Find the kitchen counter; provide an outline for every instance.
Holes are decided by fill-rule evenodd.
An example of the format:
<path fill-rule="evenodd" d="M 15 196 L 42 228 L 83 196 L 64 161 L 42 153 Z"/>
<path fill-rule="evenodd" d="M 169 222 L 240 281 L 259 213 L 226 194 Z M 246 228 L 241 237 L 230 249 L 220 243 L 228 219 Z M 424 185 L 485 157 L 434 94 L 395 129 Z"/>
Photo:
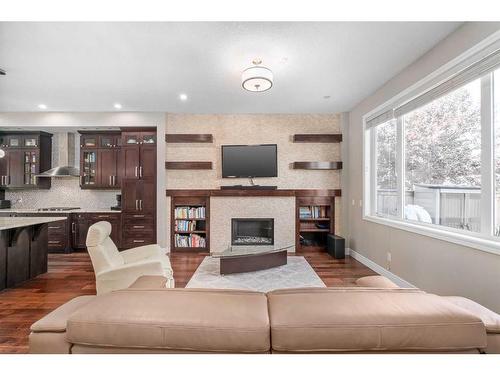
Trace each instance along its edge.
<path fill-rule="evenodd" d="M 9 218 L 4 217 L 0 217 L 0 230 L 7 230 L 9 229 L 25 227 L 53 222 L 68 219 L 65 217 L 56 217 L 52 216 L 50 217 L 7 217 Z"/>
<path fill-rule="evenodd" d="M 0 217 L 0 290 L 13 287 L 48 271 L 48 231 L 49 223 L 67 220 L 67 217 L 61 216 L 41 216 L 37 217 Z"/>

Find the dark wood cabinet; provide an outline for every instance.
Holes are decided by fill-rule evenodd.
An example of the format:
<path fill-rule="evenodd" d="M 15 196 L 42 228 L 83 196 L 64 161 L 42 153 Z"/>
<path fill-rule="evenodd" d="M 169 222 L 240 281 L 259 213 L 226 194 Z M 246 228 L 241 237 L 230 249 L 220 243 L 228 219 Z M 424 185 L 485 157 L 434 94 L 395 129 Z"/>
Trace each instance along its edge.
<path fill-rule="evenodd" d="M 80 154 L 80 187 L 86 189 L 105 189 L 118 190 L 121 186 L 122 171 L 121 162 L 121 133 L 117 132 L 94 132 L 80 131 L 81 136 L 80 141 L 80 145 L 81 149 Z"/>
<path fill-rule="evenodd" d="M 43 132 L 12 132 L 3 134 L 0 138 L 0 147 L 4 153 L 4 157 L 0 159 L 0 184 L 3 188 L 22 189 L 49 189 L 51 185 L 51 178 L 39 178 L 37 175 L 51 168 L 52 149 L 51 134 Z"/>
<path fill-rule="evenodd" d="M 122 247 L 127 248 L 149 244 L 156 242 L 156 168 L 157 164 L 156 147 L 156 130 L 150 129 L 122 129 L 122 152 L 121 156 L 123 172 L 122 181 L 122 224 L 123 228 L 122 241 Z"/>
<path fill-rule="evenodd" d="M 110 237 L 118 248 L 122 248 L 122 236 L 121 213 L 105 212 L 101 213 L 76 213 L 72 215 L 72 247 L 75 249 L 86 249 L 86 239 L 89 227 L 93 224 L 100 221 L 106 221 L 110 222 L 112 229 Z"/>
<path fill-rule="evenodd" d="M 140 146 L 134 147 L 123 147 L 122 151 L 123 179 L 139 179 L 140 153 Z"/>

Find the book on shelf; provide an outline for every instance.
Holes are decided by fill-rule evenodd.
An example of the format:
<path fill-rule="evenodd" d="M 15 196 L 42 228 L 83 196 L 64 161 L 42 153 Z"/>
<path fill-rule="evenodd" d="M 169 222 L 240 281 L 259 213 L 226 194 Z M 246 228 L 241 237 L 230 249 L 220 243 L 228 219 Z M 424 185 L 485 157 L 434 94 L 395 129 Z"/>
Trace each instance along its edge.
<path fill-rule="evenodd" d="M 197 225 L 196 221 L 182 220 L 176 220 L 175 223 L 175 231 L 180 231 L 184 232 L 193 231 L 197 229 Z"/>
<path fill-rule="evenodd" d="M 197 247 L 202 248 L 206 247 L 206 238 L 196 234 L 186 235 L 176 234 L 175 237 L 175 246 L 180 248 L 183 247 Z"/>
<path fill-rule="evenodd" d="M 196 207 L 186 206 L 180 206 L 175 208 L 175 218 L 184 219 L 194 219 L 196 218 L 200 219 L 204 219 L 205 217 L 206 208 L 203 206 Z"/>
<path fill-rule="evenodd" d="M 299 215 L 300 219 L 322 218 L 326 218 L 327 216 L 327 207 L 325 206 L 301 206 L 299 209 Z"/>

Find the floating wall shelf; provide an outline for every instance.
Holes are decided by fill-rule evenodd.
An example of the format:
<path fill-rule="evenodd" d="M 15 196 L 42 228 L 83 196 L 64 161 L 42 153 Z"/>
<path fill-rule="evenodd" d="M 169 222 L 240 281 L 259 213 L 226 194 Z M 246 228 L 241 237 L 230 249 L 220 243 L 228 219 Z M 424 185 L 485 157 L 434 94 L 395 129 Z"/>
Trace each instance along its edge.
<path fill-rule="evenodd" d="M 168 143 L 213 143 L 213 134 L 165 134 L 165 141 Z"/>
<path fill-rule="evenodd" d="M 338 170 L 342 169 L 342 162 L 326 162 L 322 161 L 320 162 L 296 162 L 292 163 L 292 169 L 315 170 Z"/>
<path fill-rule="evenodd" d="M 171 170 L 207 170 L 212 169 L 212 162 L 200 161 L 174 161 L 168 162 L 169 161 L 165 162 L 165 168 Z"/>
<path fill-rule="evenodd" d="M 294 134 L 293 137 L 293 142 L 298 143 L 338 143 L 342 141 L 342 134 Z"/>

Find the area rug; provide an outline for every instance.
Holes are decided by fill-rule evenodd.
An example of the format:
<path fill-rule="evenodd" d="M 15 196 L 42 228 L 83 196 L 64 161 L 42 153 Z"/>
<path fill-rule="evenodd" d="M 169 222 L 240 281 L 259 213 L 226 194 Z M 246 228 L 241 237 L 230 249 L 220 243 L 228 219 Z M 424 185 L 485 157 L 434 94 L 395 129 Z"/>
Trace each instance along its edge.
<path fill-rule="evenodd" d="M 326 287 L 323 282 L 303 256 L 296 256 L 288 257 L 287 265 L 282 266 L 260 271 L 226 275 L 220 275 L 220 259 L 206 256 L 187 284 L 186 288 L 234 289 L 242 289 L 265 292 L 278 289 L 282 289 L 308 287 Z"/>

